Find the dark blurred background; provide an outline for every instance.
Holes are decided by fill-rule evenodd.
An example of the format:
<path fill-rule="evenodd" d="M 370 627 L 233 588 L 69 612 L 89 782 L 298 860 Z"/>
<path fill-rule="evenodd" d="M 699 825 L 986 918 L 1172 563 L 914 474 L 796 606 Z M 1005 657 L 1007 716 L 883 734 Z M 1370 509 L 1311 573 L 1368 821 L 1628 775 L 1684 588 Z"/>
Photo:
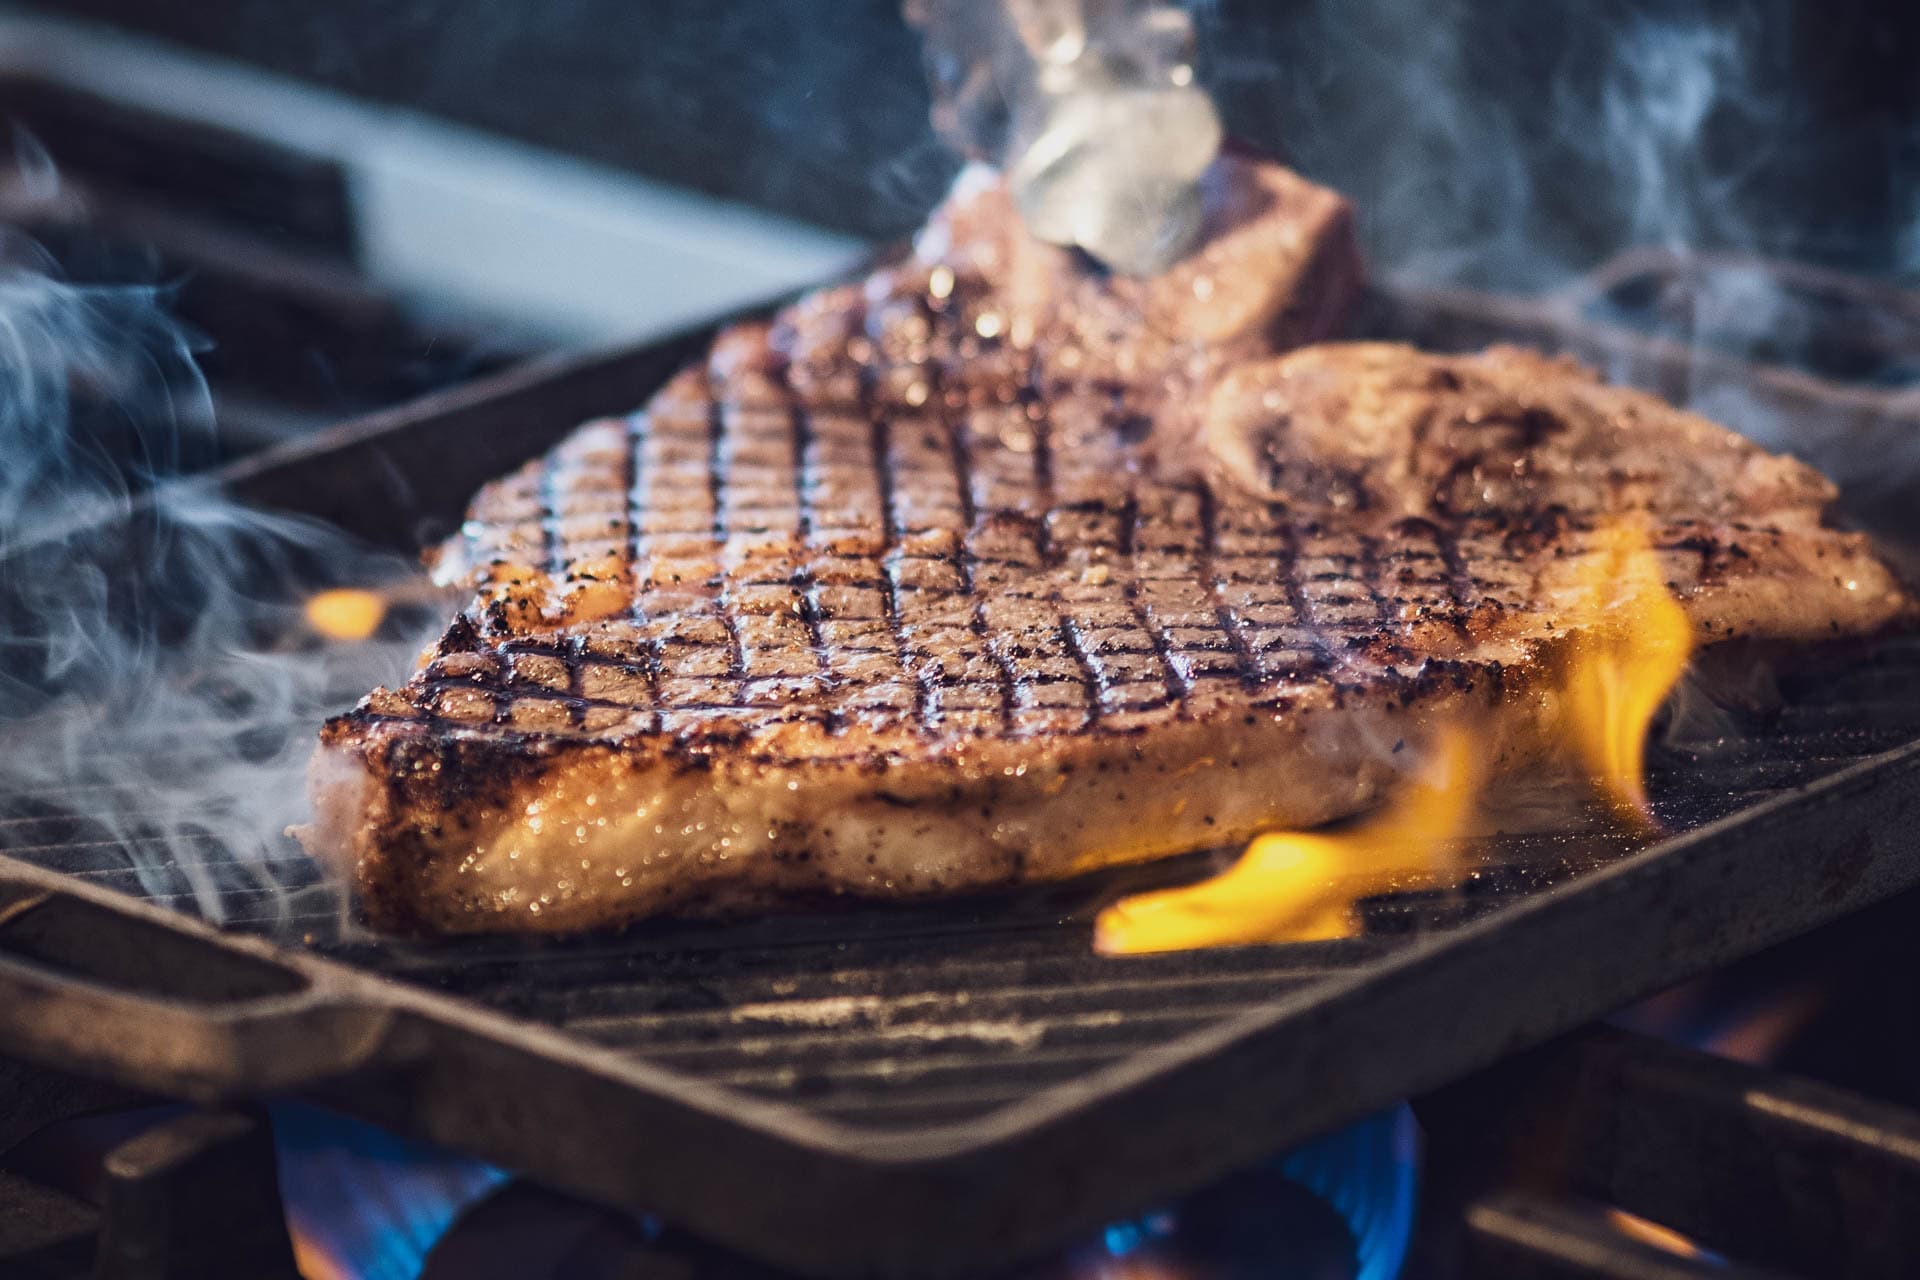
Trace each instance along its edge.
<path fill-rule="evenodd" d="M 1742 247 L 1907 279 L 1920 273 L 1920 5 L 1869 0 L 1594 3 L 1590 0 L 1194 0 L 1206 72 L 1234 132 L 1357 198 L 1376 265 L 1416 277 L 1533 288 L 1634 242 Z M 954 163 L 931 136 L 917 43 L 892 0 L 491 0 L 74 0 L 45 7 L 138 29 L 360 96 L 405 105 L 871 238 L 906 232 L 937 197 Z"/>

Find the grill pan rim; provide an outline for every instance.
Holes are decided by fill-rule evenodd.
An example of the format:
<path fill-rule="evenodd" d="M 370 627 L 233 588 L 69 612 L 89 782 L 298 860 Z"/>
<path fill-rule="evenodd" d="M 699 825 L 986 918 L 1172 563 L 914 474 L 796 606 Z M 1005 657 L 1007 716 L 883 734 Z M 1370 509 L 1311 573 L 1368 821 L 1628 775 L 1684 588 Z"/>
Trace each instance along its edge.
<path fill-rule="evenodd" d="M 1690 852 L 1742 857 L 1746 825 L 1739 813 L 1540 893 L 1487 918 L 1412 945 L 1259 1011 L 1186 1033 L 1135 1055 L 1124 1083 L 1094 1072 L 975 1121 L 933 1126 L 914 1134 L 877 1133 L 813 1117 L 786 1103 L 757 1099 L 453 997 L 422 990 L 321 957 L 224 932 L 164 908 L 0 856 L 0 885 L 74 898 L 280 964 L 309 979 L 315 1003 L 377 1010 L 380 1024 L 339 1078 L 285 1082 L 327 1103 L 485 1158 L 501 1159 L 498 1146 L 429 1116 L 396 1114 L 381 1091 L 433 1057 L 432 1036 L 445 1037 L 441 1058 L 459 1058 L 463 1037 L 476 1037 L 492 1049 L 528 1054 L 582 1087 L 595 1082 L 631 1088 L 637 1101 L 661 1102 L 750 1141 L 763 1155 L 804 1153 L 824 1194 L 809 1194 L 807 1237 L 728 1231 L 726 1216 L 692 1211 L 689 1226 L 763 1257 L 779 1258 L 816 1274 L 958 1274 L 973 1266 L 1003 1261 L 1093 1225 L 1112 1211 L 1100 1196 L 1042 1236 L 1020 1239 L 1013 1254 L 992 1246 L 977 1257 L 950 1252 L 933 1264 L 894 1252 L 962 1221 L 1019 1212 L 1019 1179 L 992 1176 L 987 1167 L 1059 1147 L 1063 1135 L 1084 1161 L 1100 1159 L 1081 1142 L 1125 1089 L 1164 1088 L 1185 1069 L 1218 1067 L 1236 1051 L 1272 1051 L 1274 1037 L 1301 1014 L 1354 1001 L 1370 990 L 1436 973 L 1445 957 L 1499 951 L 1527 921 L 1683 871 Z M 250 1096 L 259 1089 L 256 1051 L 213 1063 L 194 1080 L 157 1080 L 141 1061 L 76 1058 L 43 1041 L 21 1045 L 54 1065 L 208 1103 Z M 1863 790 L 1894 774 L 1912 790 L 1905 811 L 1920 811 L 1920 741 L 1881 754 L 1753 807 L 1817 824 L 1822 810 L 1853 805 Z M 1818 923 L 1920 881 L 1911 857 L 1869 882 L 1874 858 L 1848 868 L 1848 888 L 1747 938 L 1698 951 L 1681 971 L 1655 966 L 1662 983 Z M 1593 1015 L 1585 1000 L 1467 1057 L 1431 1058 L 1413 1088 L 1424 1088 L 1576 1025 Z M 1269 1150 L 1352 1118 L 1389 1099 L 1348 1097 L 1343 1109 L 1279 1128 L 1235 1122 L 1241 1146 Z M 1237 1166 L 1239 1153 L 1224 1145 L 1155 1193 L 1177 1193 Z M 532 1172 L 585 1195 L 624 1201 L 642 1189 L 573 1184 L 565 1169 L 541 1169 L 536 1159 Z M 922 1214 L 891 1213 L 877 1233 L 870 1205 L 884 1192 L 887 1200 L 923 1205 Z M 1108 1127 L 1110 1155 L 1124 1154 L 1131 1126 Z M 667 1200 L 679 1170 L 659 1169 L 653 1195 Z M 416 1080 L 399 1092 L 412 1097 L 437 1083 Z M 1643 989 L 1629 978 L 1615 994 L 1626 1000 Z M 946 1243 L 960 1249 L 977 1234 L 964 1229 Z M 10 988 L 8 966 L 0 966 L 0 987 Z"/>
<path fill-rule="evenodd" d="M 390 1014 L 425 1013 L 557 1045 L 606 1076 L 631 1076 L 640 1087 L 670 1086 L 706 1096 L 689 1100 L 717 1117 L 817 1147 L 822 1153 L 884 1165 L 921 1163 L 974 1152 L 1085 1109 L 1068 1095 L 1132 1087 L 1275 1028 L 1303 1008 L 1426 965 L 1505 931 L 1510 922 L 1558 908 L 1560 899 L 1597 894 L 1651 862 L 1676 856 L 1741 833 L 1748 824 L 1818 803 L 1845 800 L 1846 793 L 1904 765 L 1920 765 L 1920 740 L 1873 755 L 1690 830 L 1663 839 L 1550 888 L 1540 889 L 1483 917 L 1393 948 L 1264 1005 L 1170 1037 L 1157 1048 L 1037 1091 L 1026 1101 L 1006 1104 L 976 1120 L 939 1122 L 908 1135 L 812 1116 L 793 1104 L 766 1099 L 525 1019 L 452 995 L 438 993 L 300 947 L 218 927 L 182 912 L 36 866 L 0 850 L 0 903 L 32 893 L 78 901 L 295 972 L 305 983 L 305 998 L 244 1002 L 280 1012 L 314 1003 L 339 1003 L 361 995 Z M 217 1068 L 205 1072 L 206 1088 L 182 1093 L 189 1101 L 232 1102 L 256 1090 L 240 1078 L 221 1083 Z M 155 996 L 153 1004 L 186 1006 L 188 1002 Z M 0 905 L 0 928 L 14 915 Z M 208 1013 L 209 1022 L 232 1023 L 219 1013 Z"/>

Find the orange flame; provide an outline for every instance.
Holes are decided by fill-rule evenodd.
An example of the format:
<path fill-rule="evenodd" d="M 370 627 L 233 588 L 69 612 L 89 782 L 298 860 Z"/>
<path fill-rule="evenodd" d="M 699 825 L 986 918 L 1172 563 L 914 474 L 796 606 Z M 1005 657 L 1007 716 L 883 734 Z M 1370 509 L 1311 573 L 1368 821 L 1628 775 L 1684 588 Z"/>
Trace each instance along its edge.
<path fill-rule="evenodd" d="M 1095 948 L 1105 954 L 1126 954 L 1285 940 L 1310 941 L 1353 934 L 1352 905 L 1361 898 L 1397 887 L 1413 875 L 1437 870 L 1440 851 L 1465 830 L 1479 788 L 1472 736 L 1455 725 L 1442 729 L 1425 769 L 1384 811 L 1345 831 L 1272 833 L 1255 838 L 1232 868 L 1202 884 L 1130 896 L 1102 912 L 1096 921 Z"/>
<path fill-rule="evenodd" d="M 1448 872 L 1443 851 L 1469 829 L 1483 786 L 1476 745 L 1488 737 L 1456 722 L 1436 732 L 1425 767 L 1379 814 L 1343 830 L 1259 835 L 1230 869 L 1201 884 L 1131 896 L 1104 910 L 1095 921 L 1095 948 L 1103 954 L 1128 954 L 1215 946 L 1340 938 L 1357 933 L 1354 903 L 1418 877 Z M 1653 826 L 1644 785 L 1644 741 L 1648 726 L 1690 657 L 1692 629 L 1685 612 L 1669 592 L 1645 527 L 1622 524 L 1601 529 L 1588 553 L 1573 562 L 1565 585 L 1547 584 L 1550 597 L 1567 603 L 1567 629 L 1574 637 L 1554 674 L 1556 699 L 1506 704 L 1496 715 L 1536 715 L 1539 705 L 1560 707 L 1557 722 L 1536 727 L 1562 734 L 1569 753 L 1619 816 L 1642 828 Z"/>
<path fill-rule="evenodd" d="M 349 641 L 365 640 L 375 633 L 386 614 L 386 602 L 374 591 L 342 588 L 318 592 L 307 600 L 305 607 L 306 619 L 316 632 L 330 639 Z"/>
<path fill-rule="evenodd" d="M 1707 1256 L 1701 1248 L 1683 1234 L 1664 1225 L 1617 1208 L 1608 1208 L 1605 1213 L 1609 1223 L 1622 1234 L 1675 1256 L 1685 1258 L 1701 1258 Z"/>
<path fill-rule="evenodd" d="M 355 1280 L 355 1271 L 332 1253 L 327 1247 L 311 1234 L 302 1230 L 300 1224 L 289 1219 L 289 1233 L 294 1253 L 295 1269 L 302 1280 Z"/>
<path fill-rule="evenodd" d="M 1623 523 L 1600 529 L 1592 551 L 1574 567 L 1577 630 L 1562 678 L 1565 719 L 1578 760 L 1618 816 L 1636 826 L 1653 826 L 1644 781 L 1644 746 L 1647 728 L 1692 655 L 1692 624 L 1668 589 L 1645 526 Z"/>

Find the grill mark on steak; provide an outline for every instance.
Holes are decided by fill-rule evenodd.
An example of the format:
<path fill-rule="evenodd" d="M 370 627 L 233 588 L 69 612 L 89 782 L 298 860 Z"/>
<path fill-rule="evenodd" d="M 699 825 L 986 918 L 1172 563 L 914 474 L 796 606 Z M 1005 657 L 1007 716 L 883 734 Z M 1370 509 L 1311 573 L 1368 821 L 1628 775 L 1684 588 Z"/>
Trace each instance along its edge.
<path fill-rule="evenodd" d="M 803 548 L 814 542 L 813 507 L 818 489 L 818 478 L 813 474 L 815 435 L 810 409 L 797 397 L 792 395 L 790 384 L 783 383 L 788 393 L 786 400 L 791 429 L 795 498 L 797 510 L 795 537 Z M 841 684 L 828 659 L 828 647 L 823 634 L 817 594 L 818 587 L 809 561 L 803 559 L 792 571 L 789 579 L 794 589 L 797 609 L 825 689 L 836 694 Z M 845 724 L 845 713 L 834 699 L 825 710 L 824 721 L 829 731 L 837 730 Z"/>
<path fill-rule="evenodd" d="M 1450 607 L 1448 620 L 1459 640 L 1465 643 L 1471 639 L 1468 625 L 1482 593 L 1471 572 L 1457 540 L 1445 537 L 1436 524 L 1423 517 L 1415 517 L 1422 532 L 1433 539 L 1444 570 L 1447 601 Z"/>
<path fill-rule="evenodd" d="M 1099 675 L 1091 660 L 1084 642 L 1071 617 L 1062 617 L 1058 624 L 1060 639 L 1078 669 L 1078 683 L 1084 702 L 1084 712 L 1088 729 L 1098 729 L 1102 715 Z"/>
<path fill-rule="evenodd" d="M 540 513 L 541 553 L 541 570 L 556 581 L 566 577 L 569 567 L 562 527 L 563 515 L 557 489 L 556 467 L 543 470 L 536 490 Z M 567 662 L 568 719 L 575 728 L 584 727 L 584 711 L 579 701 L 580 690 L 578 665 Z M 511 704 L 502 698 L 493 698 L 494 723 L 502 723 L 510 712 Z"/>
<path fill-rule="evenodd" d="M 727 409 L 723 395 L 710 394 L 706 403 L 707 459 L 706 479 L 710 512 L 710 538 L 716 559 L 724 551 L 728 533 L 726 513 L 727 487 L 727 460 L 725 452 Z M 744 678 L 745 656 L 738 629 L 738 622 L 732 610 L 722 609 L 716 613 L 725 632 L 728 652 L 726 674 L 729 680 L 737 682 Z"/>
<path fill-rule="evenodd" d="M 994 692 L 1000 732 L 1010 732 L 1012 725 L 1013 677 L 1010 665 L 994 652 L 984 611 L 984 601 L 976 594 L 974 540 L 980 529 L 982 517 L 975 498 L 973 458 L 981 443 L 973 438 L 972 421 L 965 414 L 964 402 L 956 406 L 947 395 L 944 379 L 936 374 L 930 394 L 932 403 L 940 406 L 937 420 L 945 433 L 960 511 L 959 534 L 947 559 L 958 579 L 961 594 L 973 602 L 966 624 L 978 642 L 979 650 L 993 665 L 996 682 Z M 931 327 L 934 311 L 925 307 Z"/>
<path fill-rule="evenodd" d="M 1227 637 L 1236 660 L 1233 674 L 1244 689 L 1253 690 L 1262 683 L 1261 664 L 1252 649 L 1235 610 L 1222 598 L 1227 588 L 1217 566 L 1217 525 L 1218 515 L 1215 497 L 1210 488 L 1200 487 L 1197 492 L 1199 508 L 1200 534 L 1197 559 L 1200 574 L 1206 585 L 1217 623 Z"/>
<path fill-rule="evenodd" d="M 1125 598 L 1137 626 L 1147 634 L 1159 663 L 1160 674 L 1181 715 L 1187 714 L 1191 685 L 1172 660 L 1167 632 L 1141 601 L 1137 550 L 1140 534 L 1141 511 L 1137 493 L 1130 489 L 1122 520 L 1122 552 L 1126 560 L 1127 579 L 1124 585 Z"/>
<path fill-rule="evenodd" d="M 897 585 L 886 567 L 901 545 L 901 527 L 896 503 L 895 476 L 891 462 L 893 422 L 874 402 L 872 371 L 864 366 L 859 376 L 860 412 L 869 420 L 872 466 L 879 497 L 882 536 L 877 575 L 887 639 L 895 658 L 895 666 L 913 680 L 912 701 L 913 722 L 917 725 L 925 724 L 928 702 L 927 688 L 913 671 L 909 646 L 903 634 Z"/>
<path fill-rule="evenodd" d="M 1052 417 L 1036 389 L 1034 403 L 1040 407 L 1034 419 L 1034 475 L 1038 496 L 1039 515 L 1033 517 L 1036 549 L 1042 566 L 1058 563 L 1051 539 L 1051 531 L 1045 515 L 1055 507 Z"/>
<path fill-rule="evenodd" d="M 625 464 L 622 480 L 623 504 L 626 526 L 623 535 L 623 549 L 629 565 L 639 564 L 639 536 L 647 514 L 643 484 L 645 477 L 643 447 L 647 418 L 643 412 L 635 412 L 624 418 Z M 662 641 L 648 625 L 651 617 L 644 603 L 644 592 L 635 590 L 627 617 L 640 627 L 645 638 L 640 650 L 651 704 L 657 708 L 661 703 L 664 658 Z"/>
<path fill-rule="evenodd" d="M 1284 508 L 1268 507 L 1275 521 L 1277 538 L 1276 573 L 1288 613 L 1280 624 L 1291 629 L 1297 641 L 1283 649 L 1279 644 L 1263 647 L 1261 665 L 1252 675 L 1256 683 L 1263 677 L 1297 681 L 1305 680 L 1328 670 L 1332 664 L 1330 655 L 1319 634 L 1305 578 L 1303 542 L 1309 532 L 1284 517 Z"/>

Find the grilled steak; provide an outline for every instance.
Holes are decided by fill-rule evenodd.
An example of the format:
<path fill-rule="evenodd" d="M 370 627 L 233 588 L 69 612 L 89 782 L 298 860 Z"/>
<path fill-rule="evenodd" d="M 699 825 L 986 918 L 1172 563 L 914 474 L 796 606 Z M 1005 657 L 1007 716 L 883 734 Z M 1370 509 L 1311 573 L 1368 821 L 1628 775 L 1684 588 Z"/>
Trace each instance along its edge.
<path fill-rule="evenodd" d="M 1275 351 L 1326 335 L 1358 280 L 1344 205 L 1280 169 L 1225 164 L 1206 251 L 1154 282 L 1116 281 L 1023 236 L 1001 190 L 969 178 L 902 264 L 729 332 L 632 418 L 589 423 L 547 456 L 483 490 L 439 567 L 475 593 L 419 673 L 326 725 L 315 771 L 314 851 L 351 872 L 376 925 L 430 931 L 574 930 L 665 912 L 727 912 L 815 894 L 910 897 L 1040 880 L 1334 819 L 1370 805 L 1434 719 L 1523 689 L 1571 623 L 1551 584 L 1606 520 L 1640 512 L 1703 640 L 1745 635 L 1795 639 L 1884 627 L 1908 602 L 1860 540 L 1820 526 L 1831 489 L 1814 473 L 1640 393 L 1606 387 L 1577 366 L 1507 349 L 1454 358 L 1371 344 Z"/>

